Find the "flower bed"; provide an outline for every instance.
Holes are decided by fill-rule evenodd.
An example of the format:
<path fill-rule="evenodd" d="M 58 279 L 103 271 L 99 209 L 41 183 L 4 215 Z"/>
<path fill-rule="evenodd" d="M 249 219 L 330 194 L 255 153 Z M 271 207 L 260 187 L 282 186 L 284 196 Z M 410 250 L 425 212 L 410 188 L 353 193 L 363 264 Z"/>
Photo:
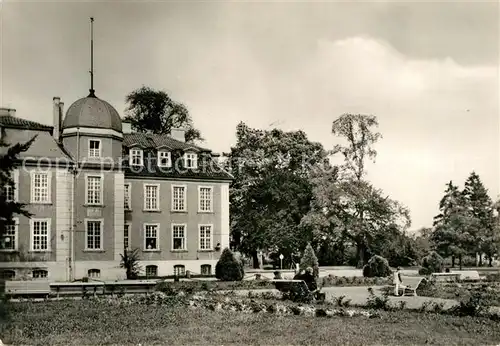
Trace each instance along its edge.
<path fill-rule="evenodd" d="M 388 277 L 384 278 L 376 277 L 341 277 L 330 274 L 322 278 L 321 281 L 323 287 L 342 286 L 340 287 L 353 286 L 382 286 L 387 285 L 392 283 L 392 278 Z"/>
<path fill-rule="evenodd" d="M 372 318 L 381 316 L 376 312 L 360 309 L 337 308 L 332 306 L 318 306 L 307 304 L 296 304 L 284 301 L 266 301 L 257 299 L 243 298 L 239 298 L 231 294 L 222 296 L 220 295 L 203 294 L 187 295 L 183 293 L 176 296 L 170 296 L 161 292 L 156 292 L 149 295 L 134 295 L 119 297 L 113 297 L 99 298 L 98 301 L 106 304 L 110 304 L 118 306 L 124 306 L 137 304 L 177 306 L 188 306 L 194 309 L 205 309 L 213 311 L 235 311 L 245 313 L 269 313 L 277 315 L 301 315 L 313 317 L 332 317 L 336 316 L 353 317 L 360 316 Z"/>

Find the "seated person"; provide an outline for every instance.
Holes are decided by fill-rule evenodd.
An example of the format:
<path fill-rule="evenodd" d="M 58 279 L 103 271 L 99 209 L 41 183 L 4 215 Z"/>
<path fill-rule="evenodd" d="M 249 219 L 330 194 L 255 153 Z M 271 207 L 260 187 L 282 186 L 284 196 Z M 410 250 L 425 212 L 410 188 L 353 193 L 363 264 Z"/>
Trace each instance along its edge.
<path fill-rule="evenodd" d="M 303 275 L 302 280 L 304 280 L 307 286 L 311 292 L 312 293 L 316 292 L 318 289 L 316 281 L 316 279 L 313 273 L 313 269 L 310 267 L 308 267 Z"/>
<path fill-rule="evenodd" d="M 279 271 L 275 271 L 274 274 L 274 278 L 275 280 L 279 280 L 283 279 L 281 275 L 281 272 Z"/>

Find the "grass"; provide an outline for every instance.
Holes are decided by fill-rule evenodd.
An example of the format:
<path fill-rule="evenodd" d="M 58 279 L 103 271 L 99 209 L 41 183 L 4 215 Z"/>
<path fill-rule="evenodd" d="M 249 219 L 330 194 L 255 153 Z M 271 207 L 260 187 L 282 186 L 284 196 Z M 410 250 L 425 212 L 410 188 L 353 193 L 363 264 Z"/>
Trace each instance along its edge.
<path fill-rule="evenodd" d="M 435 314 L 422 314 L 404 311 L 382 312 L 380 318 L 347 318 L 343 317 L 319 318 L 300 316 L 278 316 L 270 314 L 247 314 L 236 312 L 217 312 L 201 309 L 191 309 L 184 306 L 148 305 L 135 304 L 123 306 L 116 306 L 94 301 L 54 301 L 38 303 L 9 303 L 11 319 L 8 324 L 3 324 L 0 337 L 5 344 L 54 345 L 143 344 L 187 344 L 191 345 L 200 344 L 335 344 L 343 345 L 362 344 L 396 345 L 411 344 L 475 344 L 497 344 L 500 340 L 500 329 L 497 322 L 479 318 L 446 316 Z"/>

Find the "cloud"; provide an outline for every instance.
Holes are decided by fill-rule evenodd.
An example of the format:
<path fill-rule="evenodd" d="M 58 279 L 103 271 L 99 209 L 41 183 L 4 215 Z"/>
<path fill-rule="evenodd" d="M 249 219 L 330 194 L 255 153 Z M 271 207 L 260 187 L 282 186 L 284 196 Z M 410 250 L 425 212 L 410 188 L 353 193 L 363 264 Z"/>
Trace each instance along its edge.
<path fill-rule="evenodd" d="M 295 94 L 302 99 L 297 102 L 291 100 L 288 108 L 289 122 L 298 128 L 304 128 L 311 137 L 322 141 L 327 146 L 336 140 L 329 134 L 331 121 L 343 112 L 375 114 L 378 118 L 384 138 L 375 146 L 379 153 L 376 165 L 369 165 L 369 178 L 393 197 L 405 203 L 411 208 L 416 227 L 430 224 L 447 181 L 452 180 L 461 185 L 470 172 L 474 170 L 482 177 L 493 198 L 499 194 L 499 146 L 498 69 L 493 66 L 461 66 L 449 58 L 438 60 L 415 60 L 403 55 L 388 44 L 369 37 L 353 37 L 332 42 L 319 40 L 315 54 L 281 86 L 290 85 L 298 86 Z"/>

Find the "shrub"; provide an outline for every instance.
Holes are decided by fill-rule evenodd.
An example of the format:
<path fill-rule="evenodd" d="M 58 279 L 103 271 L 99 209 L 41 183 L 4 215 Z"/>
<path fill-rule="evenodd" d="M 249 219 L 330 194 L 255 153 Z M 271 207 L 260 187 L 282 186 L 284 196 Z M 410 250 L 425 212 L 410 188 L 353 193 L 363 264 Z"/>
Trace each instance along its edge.
<path fill-rule="evenodd" d="M 384 291 L 382 296 L 378 296 L 374 293 L 373 288 L 370 287 L 368 288 L 369 296 L 367 299 L 366 307 L 376 310 L 383 310 L 388 311 L 392 310 L 390 303 L 389 297 L 389 293 Z"/>
<path fill-rule="evenodd" d="M 451 308 L 451 313 L 460 316 L 481 316 L 488 313 L 491 302 L 489 298 L 485 295 L 480 292 L 473 292 L 467 299 L 461 300 L 459 304 Z"/>
<path fill-rule="evenodd" d="M 384 258 L 378 255 L 374 255 L 363 268 L 363 277 L 386 277 L 391 275 L 391 270 L 388 261 Z"/>
<path fill-rule="evenodd" d="M 432 274 L 432 271 L 429 269 L 424 267 L 420 267 L 422 268 L 419 268 L 418 273 L 420 275 L 424 275 L 426 276 Z"/>
<path fill-rule="evenodd" d="M 313 272 L 315 277 L 319 277 L 319 267 L 318 260 L 312 247 L 310 243 L 308 243 L 304 251 L 304 253 L 301 259 L 300 265 L 300 269 L 306 270 L 308 266 L 309 267 L 313 268 Z"/>
<path fill-rule="evenodd" d="M 244 274 L 243 267 L 241 261 L 237 260 L 229 248 L 225 248 L 220 257 L 216 265 L 215 271 L 217 279 L 224 281 L 239 281 L 243 280 Z"/>
<path fill-rule="evenodd" d="M 126 273 L 126 278 L 130 280 L 131 279 L 137 279 L 138 276 L 141 270 L 139 263 L 140 258 L 139 253 L 139 249 L 136 248 L 130 251 L 124 248 L 124 253 L 120 254 L 121 258 L 120 267 L 121 268 L 125 269 Z"/>
<path fill-rule="evenodd" d="M 428 274 L 422 274 L 425 275 L 429 275 L 432 273 L 441 273 L 444 267 L 444 262 L 443 258 L 436 252 L 432 251 L 429 254 L 422 259 L 422 268 L 426 269 Z"/>

